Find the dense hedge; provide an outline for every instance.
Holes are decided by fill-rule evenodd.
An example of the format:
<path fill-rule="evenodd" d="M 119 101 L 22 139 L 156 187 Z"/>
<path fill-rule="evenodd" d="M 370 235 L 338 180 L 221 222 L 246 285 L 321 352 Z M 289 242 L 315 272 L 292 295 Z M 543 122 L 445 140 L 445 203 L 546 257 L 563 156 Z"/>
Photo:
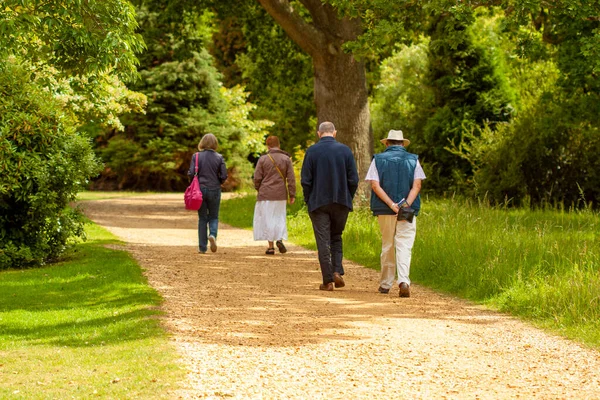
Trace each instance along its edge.
<path fill-rule="evenodd" d="M 88 140 L 81 137 L 76 130 L 77 122 L 50 93 L 31 81 L 31 75 L 15 61 L 2 61 L 0 65 L 0 269 L 29 267 L 39 265 L 55 259 L 63 252 L 73 236 L 81 236 L 83 223 L 81 213 L 67 206 L 87 183 L 89 178 L 97 174 L 100 166 L 94 155 Z"/>

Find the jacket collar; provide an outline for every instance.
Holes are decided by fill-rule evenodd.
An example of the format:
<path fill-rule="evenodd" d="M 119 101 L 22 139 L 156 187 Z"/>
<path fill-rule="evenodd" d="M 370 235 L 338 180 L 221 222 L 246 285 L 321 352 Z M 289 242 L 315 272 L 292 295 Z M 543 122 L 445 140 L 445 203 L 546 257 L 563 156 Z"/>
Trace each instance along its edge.
<path fill-rule="evenodd" d="M 319 139 L 319 141 L 336 141 L 336 139 L 332 136 L 324 136 Z"/>
<path fill-rule="evenodd" d="M 399 145 L 395 145 L 393 146 L 388 146 L 384 152 L 388 152 L 399 151 L 407 152 L 406 148 L 403 146 Z"/>
<path fill-rule="evenodd" d="M 269 149 L 267 153 L 276 153 L 283 154 L 287 156 L 289 156 L 289 153 L 285 152 L 287 151 L 282 150 L 279 148 L 271 148 L 273 149 Z"/>

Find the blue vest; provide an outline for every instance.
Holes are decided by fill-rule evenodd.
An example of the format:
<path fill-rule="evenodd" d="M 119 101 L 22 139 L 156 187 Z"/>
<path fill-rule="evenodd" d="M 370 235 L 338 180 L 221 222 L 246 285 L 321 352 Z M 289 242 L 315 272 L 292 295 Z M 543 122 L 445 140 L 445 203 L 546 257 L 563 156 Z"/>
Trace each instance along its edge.
<path fill-rule="evenodd" d="M 402 146 L 390 146 L 382 153 L 378 154 L 374 157 L 379 179 L 379 184 L 389 197 L 396 203 L 407 198 L 413 184 L 415 171 L 417 164 L 418 156 L 409 152 Z M 373 192 L 371 193 L 370 208 L 374 215 L 392 215 L 395 213 Z M 420 193 L 416 198 L 411 206 L 415 211 L 417 216 L 420 208 Z"/>

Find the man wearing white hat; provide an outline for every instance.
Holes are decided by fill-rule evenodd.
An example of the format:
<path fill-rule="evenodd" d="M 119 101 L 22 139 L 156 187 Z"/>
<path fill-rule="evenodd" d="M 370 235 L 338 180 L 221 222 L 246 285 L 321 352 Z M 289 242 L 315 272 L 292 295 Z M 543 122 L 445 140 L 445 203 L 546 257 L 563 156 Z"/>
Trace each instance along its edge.
<path fill-rule="evenodd" d="M 409 275 L 412 249 L 416 234 L 416 217 L 420 209 L 420 197 L 421 183 L 426 177 L 416 155 L 408 152 L 406 148 L 411 142 L 403 137 L 403 132 L 399 130 L 390 130 L 386 139 L 380 141 L 386 145 L 386 150 L 379 154 L 375 155 L 366 176 L 365 180 L 371 182 L 372 193 L 370 206 L 374 215 L 378 217 L 382 239 L 381 266 L 380 285 L 378 291 L 386 295 L 394 284 L 396 272 L 398 276 L 399 297 L 410 297 L 410 282 Z"/>

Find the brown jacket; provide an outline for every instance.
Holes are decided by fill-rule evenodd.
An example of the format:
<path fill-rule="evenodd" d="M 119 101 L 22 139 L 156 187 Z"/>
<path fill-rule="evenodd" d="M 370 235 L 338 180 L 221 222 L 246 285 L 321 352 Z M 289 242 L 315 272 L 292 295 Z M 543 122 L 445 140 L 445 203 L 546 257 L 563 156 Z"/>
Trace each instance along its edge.
<path fill-rule="evenodd" d="M 290 198 L 295 198 L 296 192 L 296 185 L 294 172 L 291 160 L 287 153 L 277 148 L 271 148 L 266 155 L 261 156 L 256 166 L 254 177 L 254 186 L 258 191 L 257 200 L 262 201 L 269 200 L 273 201 L 278 200 L 287 200 L 286 183 L 276 168 L 269 155 L 272 157 L 281 172 L 286 179 Z"/>

